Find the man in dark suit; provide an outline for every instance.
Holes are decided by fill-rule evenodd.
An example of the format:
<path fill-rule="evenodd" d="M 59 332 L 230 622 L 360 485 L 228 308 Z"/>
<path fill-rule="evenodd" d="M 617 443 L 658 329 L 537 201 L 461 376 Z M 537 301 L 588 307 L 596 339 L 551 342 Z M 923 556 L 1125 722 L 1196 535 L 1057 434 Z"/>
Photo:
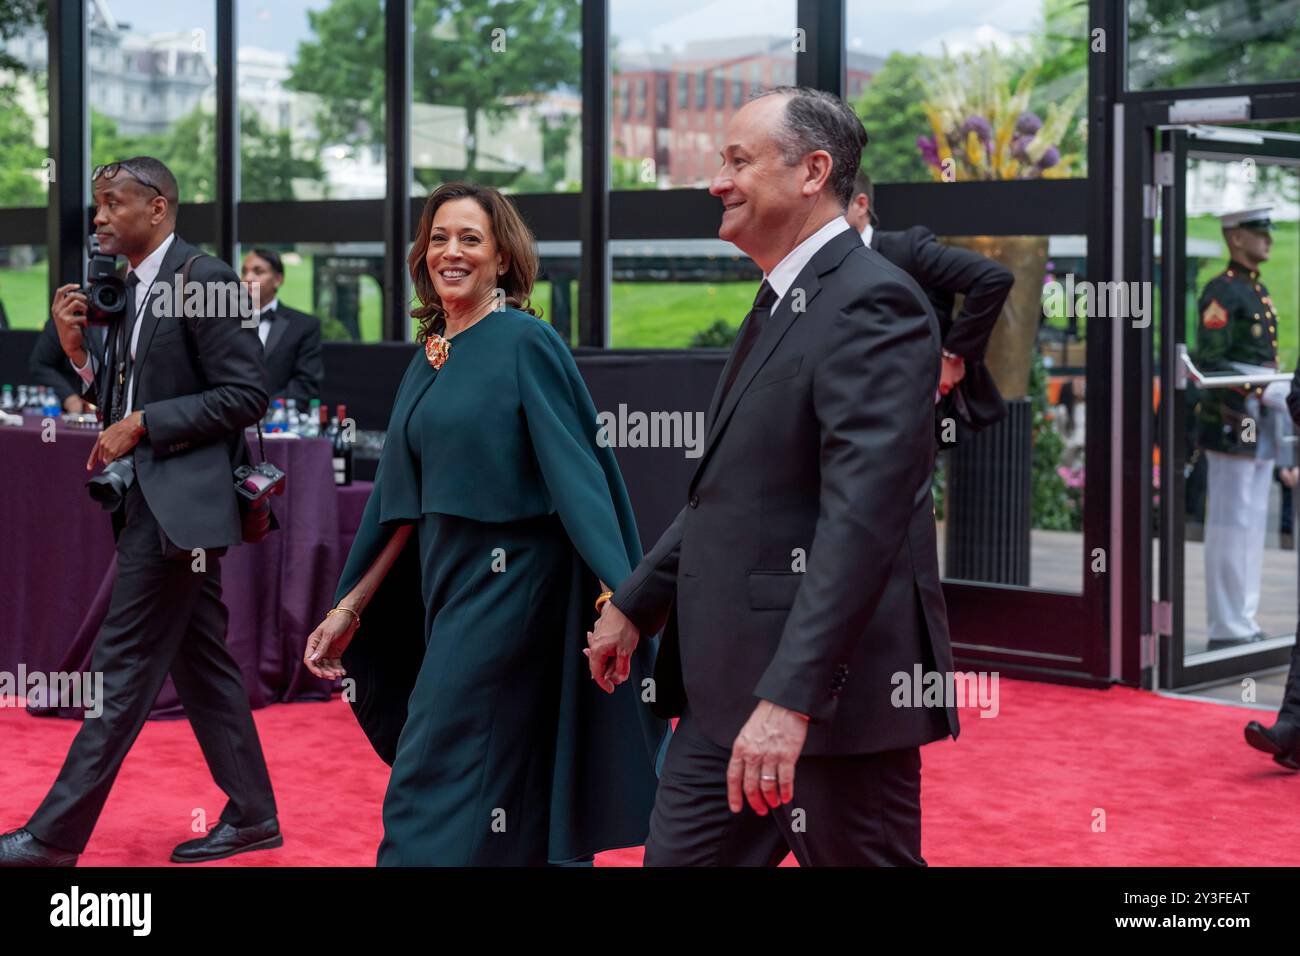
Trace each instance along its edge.
<path fill-rule="evenodd" d="M 931 231 L 919 225 L 899 232 L 878 230 L 873 185 L 866 171 L 859 170 L 855 179 L 855 193 L 848 206 L 846 219 L 870 247 L 913 277 L 927 295 L 939 319 L 942 345 L 942 360 L 939 390 L 942 397 L 959 388 L 964 422 L 976 428 L 986 427 L 1006 417 L 1005 405 L 983 361 L 991 334 L 1015 280 L 1012 271 L 980 254 L 940 243 Z M 961 310 L 954 315 L 956 294 L 965 296 Z"/>
<path fill-rule="evenodd" d="M 86 411 L 86 403 L 80 394 L 83 382 L 80 377 L 70 365 L 61 345 L 55 322 L 53 318 L 47 320 L 38 336 L 29 359 L 29 371 L 34 383 L 52 388 L 55 392 L 63 409 L 68 412 L 79 413 Z M 102 329 L 94 328 L 87 330 L 92 340 L 91 348 L 101 350 L 103 341 Z"/>
<path fill-rule="evenodd" d="M 712 191 L 724 204 L 719 235 L 747 253 L 766 275 L 713 396 L 705 445 L 680 515 L 606 604 L 589 641 L 591 675 L 609 692 L 628 675 L 628 658 L 639 637 L 665 629 L 650 696 L 659 716 L 681 715 L 663 767 L 646 848 L 646 865 L 775 865 L 792 849 L 802 865 L 920 865 L 920 745 L 958 733 L 957 711 L 951 699 L 920 707 L 896 692 L 918 669 L 947 676 L 953 667 L 938 566 L 930 477 L 934 460 L 933 399 L 939 378 L 939 328 L 925 295 L 910 277 L 865 245 L 843 218 L 867 134 L 853 111 L 837 97 L 811 89 L 781 87 L 753 97 L 729 122 Z"/>
<path fill-rule="evenodd" d="M 323 371 L 320 321 L 315 317 L 295 310 L 278 302 L 278 292 L 286 276 L 280 255 L 271 249 L 255 248 L 245 256 L 242 266 L 242 279 L 249 288 L 258 313 L 258 334 L 263 344 L 268 396 L 292 398 L 303 405 L 319 397 Z"/>
<path fill-rule="evenodd" d="M 88 353 L 85 346 L 86 300 L 73 283 L 58 288 L 52 309 L 63 350 L 85 384 L 84 397 L 103 409 L 105 422 L 87 464 L 110 463 L 126 485 L 112 516 L 117 552 L 117 571 L 107 615 L 96 641 L 91 670 L 103 674 L 104 712 L 83 722 L 58 777 L 26 827 L 0 835 L 0 865 L 73 865 L 89 838 L 119 768 L 169 672 L 215 781 L 230 798 L 211 832 L 175 847 L 173 861 L 196 862 L 281 844 L 272 788 L 239 669 L 225 645 L 228 612 L 221 600 L 220 555 L 242 538 L 231 468 L 249 458 L 242 430 L 258 420 L 267 406 L 260 345 L 240 314 L 178 317 L 172 303 L 173 284 L 187 261 L 202 252 L 174 234 L 178 200 L 176 180 L 164 164 L 146 156 L 97 168 L 93 180 L 96 231 L 102 251 L 127 257 L 127 309 L 107 327 L 105 354 Z M 204 255 L 192 263 L 189 282 L 238 294 L 238 279 L 225 263 Z"/>

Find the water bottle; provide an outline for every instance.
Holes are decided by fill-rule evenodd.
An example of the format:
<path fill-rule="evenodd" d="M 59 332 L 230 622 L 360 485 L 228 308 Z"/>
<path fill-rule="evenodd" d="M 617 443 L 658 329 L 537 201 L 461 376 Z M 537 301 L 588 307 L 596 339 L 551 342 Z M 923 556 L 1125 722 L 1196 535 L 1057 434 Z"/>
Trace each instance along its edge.
<path fill-rule="evenodd" d="M 276 398 L 274 402 L 270 423 L 268 431 L 272 433 L 284 433 L 287 429 L 287 419 L 284 400 Z"/>
<path fill-rule="evenodd" d="M 306 415 L 303 432 L 304 437 L 313 438 L 317 438 L 320 434 L 320 408 L 321 402 L 317 399 L 311 399 L 309 403 L 309 409 Z"/>
<path fill-rule="evenodd" d="M 11 413 L 15 411 L 15 402 L 13 386 L 5 383 L 0 391 L 0 410 Z"/>

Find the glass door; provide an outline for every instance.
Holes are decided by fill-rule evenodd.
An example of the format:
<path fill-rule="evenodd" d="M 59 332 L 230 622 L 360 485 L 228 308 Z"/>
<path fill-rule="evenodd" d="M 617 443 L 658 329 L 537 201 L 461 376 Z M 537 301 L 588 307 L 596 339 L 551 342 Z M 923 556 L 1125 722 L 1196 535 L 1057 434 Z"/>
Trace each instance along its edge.
<path fill-rule="evenodd" d="M 1160 686 L 1177 689 L 1229 680 L 1286 663 L 1295 637 L 1297 613 L 1296 507 L 1300 504 L 1300 456 L 1287 400 L 1300 351 L 1300 244 L 1300 137 L 1242 128 L 1181 127 L 1162 130 L 1155 177 L 1161 189 L 1155 399 L 1158 419 L 1153 512 L 1159 536 L 1155 628 L 1160 640 Z"/>

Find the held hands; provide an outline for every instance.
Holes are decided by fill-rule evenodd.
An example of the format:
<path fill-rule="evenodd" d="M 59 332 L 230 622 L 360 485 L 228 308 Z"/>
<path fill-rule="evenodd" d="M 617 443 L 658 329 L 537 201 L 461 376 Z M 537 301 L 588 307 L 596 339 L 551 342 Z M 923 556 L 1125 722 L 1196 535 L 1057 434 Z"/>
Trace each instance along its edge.
<path fill-rule="evenodd" d="M 135 411 L 99 434 L 85 466 L 89 472 L 97 461 L 102 464 L 106 464 L 128 453 L 139 441 L 146 431 L 142 423 L 143 412 Z"/>
<path fill-rule="evenodd" d="M 630 672 L 630 660 L 639 640 L 640 631 L 611 601 L 606 601 L 593 630 L 587 634 L 589 647 L 582 652 L 588 657 L 592 679 L 605 691 L 612 694 L 617 686 L 628 679 Z"/>
<path fill-rule="evenodd" d="M 359 624 L 359 619 L 351 613 L 328 614 L 308 638 L 304 655 L 304 664 L 313 675 L 327 679 L 333 679 L 345 676 L 346 672 L 341 663 L 341 655 L 349 644 Z"/>
<path fill-rule="evenodd" d="M 769 809 L 793 801 L 795 766 L 806 740 L 807 716 L 762 699 L 733 742 L 732 754 L 726 773 L 729 809 L 734 813 L 741 813 L 745 799 L 758 816 L 765 816 Z"/>

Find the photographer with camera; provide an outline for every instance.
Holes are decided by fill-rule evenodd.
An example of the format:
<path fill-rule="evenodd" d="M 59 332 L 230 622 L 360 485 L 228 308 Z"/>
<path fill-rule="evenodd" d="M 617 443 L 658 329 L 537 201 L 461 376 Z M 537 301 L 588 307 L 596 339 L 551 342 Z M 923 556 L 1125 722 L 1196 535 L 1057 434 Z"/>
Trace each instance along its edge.
<path fill-rule="evenodd" d="M 239 668 L 225 645 L 228 612 L 221 599 L 220 557 L 229 546 L 249 539 L 231 472 L 251 461 L 242 430 L 258 421 L 267 407 L 262 351 L 255 327 L 237 315 L 180 315 L 171 308 L 173 285 L 181 279 L 239 287 L 233 269 L 175 236 L 178 186 L 167 166 L 153 158 L 139 157 L 95 168 L 92 178 L 98 255 L 92 257 L 88 290 L 66 284 L 57 290 L 51 311 L 61 346 L 83 383 L 82 395 L 102 410 L 104 426 L 86 463 L 89 471 L 98 462 L 108 466 L 88 483 L 93 497 L 111 511 L 117 551 L 117 573 L 106 618 L 96 640 L 91 669 L 103 674 L 106 708 L 99 718 L 84 720 L 57 779 L 26 827 L 0 835 L 0 865 L 73 866 L 86 844 L 120 767 L 170 672 L 214 780 L 229 798 L 217 825 L 204 836 L 176 846 L 172 861 L 197 862 L 282 844 L 271 784 Z M 90 346 L 86 322 L 106 323 L 103 350 Z M 130 263 L 124 280 L 110 267 L 117 254 Z"/>

